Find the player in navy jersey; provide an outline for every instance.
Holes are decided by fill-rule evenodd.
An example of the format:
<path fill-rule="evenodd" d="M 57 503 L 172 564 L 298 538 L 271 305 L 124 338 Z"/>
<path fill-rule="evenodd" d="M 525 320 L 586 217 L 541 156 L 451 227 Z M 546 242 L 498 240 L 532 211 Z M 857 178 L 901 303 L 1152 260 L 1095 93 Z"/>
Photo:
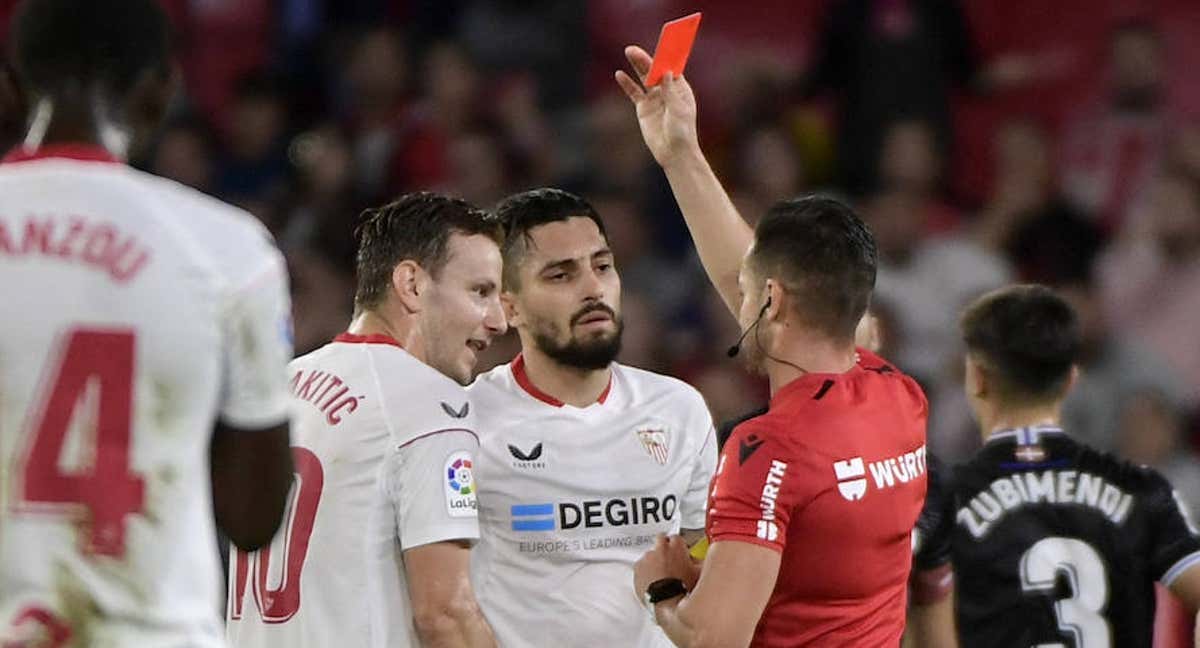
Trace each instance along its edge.
<path fill-rule="evenodd" d="M 1156 471 L 1130 464 L 1076 442 L 1060 426 L 1060 406 L 1077 375 L 1074 364 L 1080 340 L 1077 318 L 1068 304 L 1049 289 L 1038 286 L 1013 286 L 985 295 L 966 310 L 961 325 L 967 348 L 965 388 L 986 440 L 982 450 L 942 480 L 930 480 L 932 507 L 925 512 L 933 532 L 917 541 L 914 569 L 927 576 L 953 564 L 957 634 L 963 646 L 1071 646 L 1078 648 L 1151 646 L 1154 620 L 1154 581 L 1161 582 L 1194 612 L 1200 602 L 1200 536 L 1170 484 Z M 915 596 L 910 634 L 917 645 L 935 645 L 927 633 L 939 629 L 927 617 L 950 604 L 947 588 L 941 596 Z"/>

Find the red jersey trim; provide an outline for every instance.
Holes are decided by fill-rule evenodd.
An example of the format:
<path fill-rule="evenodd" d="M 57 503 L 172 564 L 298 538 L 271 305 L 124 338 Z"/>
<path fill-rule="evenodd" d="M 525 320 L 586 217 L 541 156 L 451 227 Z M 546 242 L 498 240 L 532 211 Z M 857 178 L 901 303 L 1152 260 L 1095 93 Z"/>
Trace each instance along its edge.
<path fill-rule="evenodd" d="M 385 344 L 395 346 L 404 349 L 403 345 L 392 337 L 384 334 L 374 334 L 362 335 L 343 332 L 333 338 L 333 342 L 337 342 L 353 344 Z"/>
<path fill-rule="evenodd" d="M 49 144 L 35 149 L 29 149 L 19 146 L 12 149 L 1 159 L 0 163 L 14 163 L 53 158 L 62 158 L 74 160 L 122 164 L 122 160 L 107 150 L 97 145 L 81 143 Z"/>
<path fill-rule="evenodd" d="M 781 554 L 784 552 L 784 547 L 776 543 L 765 540 L 753 535 L 737 533 L 732 531 L 723 532 L 709 538 L 710 546 L 718 542 L 740 542 L 769 548 Z"/>
<path fill-rule="evenodd" d="M 402 449 L 415 442 L 434 435 L 453 432 L 464 432 L 468 433 L 475 438 L 477 443 L 479 441 L 477 433 L 472 430 L 464 428 L 447 428 L 428 432 L 415 437 L 404 443 L 399 445 L 397 449 Z"/>
<path fill-rule="evenodd" d="M 538 400 L 555 407 L 563 407 L 565 403 L 553 396 L 544 392 L 535 386 L 527 375 L 523 354 L 518 354 L 511 364 L 511 370 L 516 383 L 528 394 Z M 597 399 L 597 403 L 604 404 L 611 392 L 612 386 L 612 377 L 610 372 L 610 380 Z"/>

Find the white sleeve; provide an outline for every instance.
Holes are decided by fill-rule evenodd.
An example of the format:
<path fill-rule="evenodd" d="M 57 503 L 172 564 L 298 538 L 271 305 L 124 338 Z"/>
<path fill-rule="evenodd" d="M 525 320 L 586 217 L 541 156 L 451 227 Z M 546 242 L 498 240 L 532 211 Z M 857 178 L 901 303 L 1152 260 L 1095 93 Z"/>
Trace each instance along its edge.
<path fill-rule="evenodd" d="M 234 292 L 224 314 L 224 347 L 222 391 L 219 416 L 223 422 L 238 428 L 263 428 L 279 424 L 288 418 L 289 398 L 286 366 L 292 356 L 291 308 L 286 267 L 282 255 L 273 246 L 269 249 L 270 263 Z"/>
<path fill-rule="evenodd" d="M 701 412 L 692 417 L 694 433 L 699 434 L 700 427 L 705 430 L 699 451 L 695 457 L 692 472 L 687 491 L 681 504 L 681 529 L 705 529 L 709 487 L 715 471 L 718 457 L 715 428 L 710 415 L 702 399 L 700 399 Z"/>
<path fill-rule="evenodd" d="M 479 536 L 473 463 L 478 449 L 478 440 L 472 431 L 465 429 L 449 429 L 418 437 L 401 447 L 386 464 L 386 491 L 394 512 L 397 535 L 403 549 L 449 540 L 476 540 Z"/>

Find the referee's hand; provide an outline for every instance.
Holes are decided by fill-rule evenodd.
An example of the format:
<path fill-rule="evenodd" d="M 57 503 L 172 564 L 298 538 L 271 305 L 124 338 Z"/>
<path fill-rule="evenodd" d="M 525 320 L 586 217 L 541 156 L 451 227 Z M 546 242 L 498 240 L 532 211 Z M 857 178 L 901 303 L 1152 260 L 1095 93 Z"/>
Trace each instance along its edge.
<path fill-rule="evenodd" d="M 626 71 L 616 71 L 615 76 L 617 82 L 636 108 L 640 127 L 645 142 L 658 163 L 665 166 L 681 155 L 697 152 L 699 147 L 696 125 L 696 101 L 691 87 L 684 78 L 669 72 L 663 76 L 662 82 L 652 88 L 644 88 L 642 84 L 651 67 L 652 59 L 642 48 L 635 46 L 625 47 L 625 54 L 638 80 L 634 80 Z"/>
<path fill-rule="evenodd" d="M 702 563 L 692 558 L 686 543 L 680 535 L 667 536 L 660 534 L 653 548 L 647 551 L 634 565 L 634 582 L 636 593 L 640 597 L 654 581 L 666 578 L 680 578 L 687 589 L 691 590 L 699 579 Z"/>

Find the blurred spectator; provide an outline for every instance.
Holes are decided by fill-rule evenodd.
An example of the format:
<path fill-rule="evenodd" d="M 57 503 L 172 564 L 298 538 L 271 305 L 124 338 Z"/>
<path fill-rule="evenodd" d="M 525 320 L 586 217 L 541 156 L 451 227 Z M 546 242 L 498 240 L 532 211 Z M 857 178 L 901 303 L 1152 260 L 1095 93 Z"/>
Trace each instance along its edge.
<path fill-rule="evenodd" d="M 1146 392 L 1156 392 L 1178 404 L 1182 397 L 1182 388 L 1159 356 L 1113 330 L 1107 321 L 1097 289 L 1084 277 L 1080 281 L 1058 286 L 1058 290 L 1076 311 L 1080 323 L 1082 346 L 1079 362 L 1080 374 L 1075 386 L 1063 405 L 1064 428 L 1081 441 L 1101 450 L 1111 451 L 1117 448 L 1122 405 L 1135 395 Z"/>
<path fill-rule="evenodd" d="M 1184 429 L 1181 416 L 1169 399 L 1153 391 L 1133 394 L 1122 403 L 1117 443 L 1117 453 L 1129 461 L 1154 468 L 1166 477 L 1189 508 L 1193 518 L 1200 512 L 1200 461 L 1184 442 Z"/>
<path fill-rule="evenodd" d="M 193 120 L 181 120 L 168 125 L 160 135 L 151 164 L 151 171 L 156 174 L 176 181 L 207 193 L 213 193 L 213 181 L 215 165 L 216 144 L 210 132 L 200 122 Z"/>
<path fill-rule="evenodd" d="M 353 137 L 352 144 L 356 190 L 364 195 L 382 197 L 391 182 L 392 163 L 398 144 L 397 140 L 407 114 L 408 59 L 399 34 L 387 28 L 375 28 L 361 34 L 351 52 L 344 73 L 345 92 L 340 98 L 342 117 Z"/>
<path fill-rule="evenodd" d="M 336 335 L 344 331 L 349 323 L 353 311 L 354 275 L 339 268 L 321 248 L 302 247 L 287 250 L 286 254 L 291 282 L 294 325 L 294 347 L 297 356 L 307 353 L 329 342 Z"/>
<path fill-rule="evenodd" d="M 922 233 L 938 234 L 952 231 L 958 226 L 960 217 L 957 211 L 943 200 L 941 191 L 944 168 L 944 156 L 937 143 L 934 130 L 929 123 L 919 120 L 900 120 L 888 126 L 885 133 L 878 163 L 879 191 L 904 194 L 925 213 L 922 219 Z"/>
<path fill-rule="evenodd" d="M 292 194 L 293 202 L 286 220 L 286 226 L 280 237 L 282 244 L 289 247 L 303 247 L 314 241 L 321 241 L 325 252 L 331 256 L 331 261 L 346 272 L 353 272 L 356 243 L 352 237 L 357 216 L 370 202 L 355 192 L 350 146 L 342 131 L 333 125 L 325 125 L 296 137 L 288 154 L 296 170 L 296 180 Z"/>
<path fill-rule="evenodd" d="M 864 215 L 876 238 L 879 254 L 876 295 L 894 309 L 897 326 L 902 333 L 891 359 L 907 373 L 926 381 L 940 376 L 959 347 L 956 320 L 957 311 L 972 298 L 983 292 L 1008 282 L 1012 276 L 1011 269 L 1003 259 L 964 237 L 952 235 L 929 237 L 923 235 L 929 214 L 920 198 L 908 193 L 895 191 L 878 195 L 864 208 Z"/>
<path fill-rule="evenodd" d="M 740 140 L 735 160 L 735 189 L 732 193 L 732 198 L 740 213 L 753 226 L 770 207 L 780 200 L 798 196 L 804 187 L 805 179 L 804 169 L 797 147 L 787 132 L 775 126 L 759 126 Z"/>
<path fill-rule="evenodd" d="M 1103 241 L 1099 227 L 1065 200 L 1057 188 L 1052 153 L 1045 131 L 1032 121 L 1013 120 L 1000 127 L 994 141 L 994 179 L 991 197 L 979 217 L 976 234 L 981 245 L 1005 254 L 1023 280 L 1050 283 L 1078 280 L 1089 273 Z"/>
<path fill-rule="evenodd" d="M 950 96 L 952 89 L 973 86 L 980 89 L 1019 83 L 1032 74 L 1030 64 L 1011 56 L 981 70 L 976 67 L 975 49 L 960 2 L 952 0 L 833 0 L 812 65 L 801 91 L 808 96 L 827 90 L 837 93 L 839 130 L 838 148 L 842 178 L 846 189 L 859 194 L 876 185 L 875 165 L 887 125 L 898 119 L 915 119 L 934 125 L 938 150 L 947 151 L 953 141 Z"/>
<path fill-rule="evenodd" d="M 653 371 L 662 371 L 666 366 L 666 350 L 661 343 L 661 333 L 664 328 L 653 298 L 631 289 L 622 280 L 621 314 L 623 325 L 622 343 L 618 361 L 628 365 Z"/>
<path fill-rule="evenodd" d="M 695 279 L 681 264 L 675 263 L 656 253 L 651 231 L 646 225 L 644 215 L 638 212 L 636 204 L 623 194 L 599 193 L 588 199 L 604 220 L 609 242 L 614 254 L 624 290 L 653 298 L 653 306 L 660 317 L 669 319 L 674 317 L 694 291 Z"/>
<path fill-rule="evenodd" d="M 264 73 L 253 73 L 241 79 L 237 85 L 226 135 L 225 155 L 219 162 L 214 189 L 219 197 L 244 206 L 260 204 L 283 190 L 288 170 L 284 139 L 287 129 L 287 97 L 280 82 Z"/>
<path fill-rule="evenodd" d="M 486 207 L 492 206 L 505 196 L 510 185 L 505 172 L 508 167 L 501 144 L 497 137 L 484 132 L 475 131 L 455 135 L 447 142 L 447 175 L 445 183 L 440 189 L 446 193 L 460 197 L 474 204 Z"/>
<path fill-rule="evenodd" d="M 475 0 L 466 3 L 458 20 L 457 37 L 468 49 L 473 60 L 485 61 L 488 73 L 501 74 L 522 71 L 532 72 L 541 90 L 542 107 L 551 111 L 572 107 L 581 99 L 584 80 L 583 70 L 587 53 L 586 3 L 579 0 Z"/>
<path fill-rule="evenodd" d="M 1114 233 L 1120 230 L 1131 203 L 1145 187 L 1158 167 L 1164 149 L 1166 133 L 1164 40 L 1156 27 L 1147 22 L 1129 22 L 1118 27 L 1111 37 L 1108 95 L 1077 118 L 1067 132 L 1063 162 L 1064 188 L 1071 200 L 1097 217 L 1106 231 Z"/>
<path fill-rule="evenodd" d="M 1127 334 L 1143 341 L 1170 365 L 1186 381 L 1189 407 L 1200 401 L 1200 345 L 1196 341 L 1196 326 L 1200 319 L 1200 191 L 1192 181 L 1180 175 L 1163 175 L 1154 179 L 1121 237 L 1099 260 L 1099 270 L 1104 292 L 1105 307 L 1114 325 Z"/>
<path fill-rule="evenodd" d="M 435 44 L 427 54 L 423 66 L 424 93 L 407 116 L 393 155 L 393 177 L 388 187 L 392 192 L 417 190 L 442 185 L 450 180 L 451 166 L 449 146 L 455 136 L 477 130 L 483 126 L 486 105 L 481 96 L 481 81 L 479 72 L 462 47 L 452 42 Z"/>

